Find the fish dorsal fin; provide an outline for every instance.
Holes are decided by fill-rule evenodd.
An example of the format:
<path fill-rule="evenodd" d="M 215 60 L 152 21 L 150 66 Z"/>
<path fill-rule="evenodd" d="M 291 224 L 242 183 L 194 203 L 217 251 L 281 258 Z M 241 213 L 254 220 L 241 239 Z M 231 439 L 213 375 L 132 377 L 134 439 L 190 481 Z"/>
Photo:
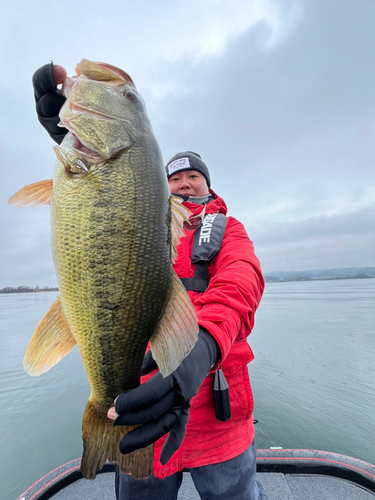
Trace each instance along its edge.
<path fill-rule="evenodd" d="M 150 339 L 151 350 L 153 357 L 158 365 L 161 372 L 164 378 L 174 371 L 191 351 L 197 341 L 199 328 L 195 309 L 188 294 L 175 272 L 173 272 L 173 276 L 170 294 L 170 298 L 167 304 L 162 317 L 156 330 Z"/>
<path fill-rule="evenodd" d="M 28 206 L 49 205 L 52 193 L 53 181 L 52 179 L 48 179 L 31 184 L 25 186 L 14 194 L 8 201 L 9 206 L 15 206 L 19 207 L 24 206 Z"/>
<path fill-rule="evenodd" d="M 86 59 L 82 59 L 80 63 L 77 64 L 76 71 L 77 75 L 83 75 L 92 80 L 105 82 L 116 83 L 121 84 L 126 83 L 130 84 L 135 87 L 134 83 L 129 75 L 120 69 L 110 65 L 103 63 L 96 62 L 90 61 Z"/>
<path fill-rule="evenodd" d="M 54 366 L 67 354 L 74 348 L 76 342 L 70 330 L 63 312 L 59 296 L 39 323 L 29 343 L 25 353 L 23 365 L 25 371 L 32 376 L 37 376 L 47 371 Z"/>
<path fill-rule="evenodd" d="M 181 198 L 171 195 L 169 199 L 170 204 L 171 218 L 170 226 L 171 230 L 171 260 L 173 264 L 177 256 L 177 252 L 176 249 L 180 241 L 180 239 L 184 234 L 184 228 L 183 230 L 184 223 L 189 224 L 189 217 L 192 213 L 187 208 L 182 205 L 183 201 Z"/>

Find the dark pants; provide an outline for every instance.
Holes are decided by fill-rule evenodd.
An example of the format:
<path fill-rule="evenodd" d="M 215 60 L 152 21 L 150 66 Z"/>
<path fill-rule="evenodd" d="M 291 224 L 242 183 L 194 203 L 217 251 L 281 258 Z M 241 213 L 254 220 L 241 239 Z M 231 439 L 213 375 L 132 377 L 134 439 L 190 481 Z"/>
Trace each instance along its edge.
<path fill-rule="evenodd" d="M 190 473 L 201 500 L 268 500 L 262 486 L 255 480 L 256 466 L 256 451 L 254 442 L 243 454 L 230 460 L 217 464 L 208 465 L 184 470 Z M 121 473 L 117 468 L 116 475 L 116 500 L 126 500 L 130 499 L 145 500 L 177 500 L 178 492 L 182 482 L 182 472 L 176 473 L 164 479 L 159 479 L 152 476 L 146 480 L 135 480 L 131 476 Z"/>

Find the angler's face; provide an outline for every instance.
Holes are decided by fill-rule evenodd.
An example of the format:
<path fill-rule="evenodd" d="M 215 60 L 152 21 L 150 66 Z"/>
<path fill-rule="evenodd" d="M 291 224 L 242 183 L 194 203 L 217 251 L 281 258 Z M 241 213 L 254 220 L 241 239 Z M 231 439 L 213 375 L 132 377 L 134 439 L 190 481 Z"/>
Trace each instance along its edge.
<path fill-rule="evenodd" d="M 186 195 L 194 197 L 200 197 L 205 195 L 209 193 L 209 191 L 205 177 L 199 172 L 195 170 L 185 170 L 187 171 L 178 172 L 172 175 L 168 180 L 169 187 L 172 194 Z"/>

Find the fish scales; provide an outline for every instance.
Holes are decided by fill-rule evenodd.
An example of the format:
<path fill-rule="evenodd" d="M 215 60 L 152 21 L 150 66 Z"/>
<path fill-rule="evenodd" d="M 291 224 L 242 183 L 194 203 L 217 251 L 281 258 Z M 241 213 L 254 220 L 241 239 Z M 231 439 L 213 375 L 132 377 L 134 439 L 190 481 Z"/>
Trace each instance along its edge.
<path fill-rule="evenodd" d="M 91 394 L 86 406 L 82 423 L 83 454 L 81 468 L 84 477 L 93 480 L 107 459 L 117 462 L 121 470 L 138 479 L 147 478 L 152 472 L 153 446 L 124 455 L 119 452 L 119 441 L 132 427 L 113 427 L 106 414 L 120 393 L 138 386 L 143 358 L 148 341 L 161 372 L 165 377 L 174 370 L 195 345 L 199 328 L 195 311 L 184 288 L 171 267 L 179 240 L 184 233 L 182 225 L 189 215 L 178 199 L 170 196 L 159 147 L 153 134 L 142 99 L 129 75 L 114 66 L 82 60 L 76 68 L 78 77 L 64 81 L 63 92 L 67 99 L 60 113 L 62 123 L 69 131 L 60 146 L 54 148 L 58 159 L 53 181 L 41 181 L 24 187 L 9 199 L 9 204 L 16 206 L 51 204 L 51 246 L 60 295 L 39 323 L 25 353 L 24 368 L 30 375 L 37 376 L 51 368 L 77 345 L 90 383 Z"/>
<path fill-rule="evenodd" d="M 85 175 L 84 185 L 78 175 L 72 178 L 57 164 L 51 208 L 52 242 L 54 263 L 57 271 L 60 292 L 66 317 L 78 344 L 95 400 L 106 405 L 113 402 L 118 393 L 139 386 L 139 368 L 148 341 L 154 329 L 167 298 L 172 274 L 168 247 L 169 229 L 167 222 L 167 202 L 169 195 L 163 179 L 154 174 L 150 176 L 147 162 L 155 163 L 155 159 L 147 158 L 145 148 L 139 148 L 130 155 L 113 161 L 113 165 L 98 168 L 93 174 Z M 150 192 L 144 188 L 149 182 L 154 189 Z M 145 168 L 140 171 L 136 167 L 141 161 Z M 98 358 L 103 360 L 103 364 L 92 362 Z M 160 226 L 160 218 L 165 220 L 164 226 Z M 116 352 L 125 353 L 121 357 Z"/>

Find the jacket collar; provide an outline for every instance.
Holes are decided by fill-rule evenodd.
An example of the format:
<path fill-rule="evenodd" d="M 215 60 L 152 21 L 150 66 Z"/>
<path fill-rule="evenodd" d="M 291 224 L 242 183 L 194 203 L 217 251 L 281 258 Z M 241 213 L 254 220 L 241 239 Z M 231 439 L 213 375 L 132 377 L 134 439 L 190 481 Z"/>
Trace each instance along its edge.
<path fill-rule="evenodd" d="M 206 213 L 221 213 L 225 215 L 227 214 L 227 207 L 223 199 L 216 194 L 211 188 L 210 193 L 216 198 L 210 202 L 206 206 Z M 187 202 L 183 202 L 183 205 L 187 208 L 192 212 L 192 216 L 196 216 L 200 214 L 203 209 L 203 205 L 198 205 L 193 203 Z"/>

